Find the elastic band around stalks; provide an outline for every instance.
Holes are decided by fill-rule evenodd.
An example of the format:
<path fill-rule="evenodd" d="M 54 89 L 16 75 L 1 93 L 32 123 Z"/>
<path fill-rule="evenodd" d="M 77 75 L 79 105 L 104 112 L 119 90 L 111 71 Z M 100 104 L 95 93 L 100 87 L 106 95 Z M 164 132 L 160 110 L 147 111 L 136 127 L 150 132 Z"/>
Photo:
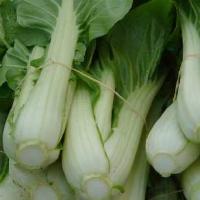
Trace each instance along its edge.
<path fill-rule="evenodd" d="M 120 99 L 122 101 L 137 115 L 141 118 L 145 125 L 146 127 L 146 119 L 137 112 L 126 99 L 113 89 L 114 88 L 109 87 L 105 84 L 99 80 L 94 78 L 91 76 L 83 72 L 72 67 L 68 67 L 67 65 L 54 61 L 51 58 L 48 63 L 47 61 L 47 65 L 46 63 L 43 68 L 46 68 L 48 65 L 53 64 L 57 64 L 57 65 L 73 71 L 77 73 L 94 82 L 100 85 L 114 93 L 114 95 Z"/>

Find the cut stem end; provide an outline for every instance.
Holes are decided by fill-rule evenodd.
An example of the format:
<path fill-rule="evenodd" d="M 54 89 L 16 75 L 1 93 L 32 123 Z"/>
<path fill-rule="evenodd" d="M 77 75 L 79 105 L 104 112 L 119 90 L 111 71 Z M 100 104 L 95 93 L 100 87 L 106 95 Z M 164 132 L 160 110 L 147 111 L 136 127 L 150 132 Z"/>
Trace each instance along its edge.
<path fill-rule="evenodd" d="M 176 172 L 176 163 L 174 159 L 169 155 L 165 153 L 159 153 L 161 154 L 157 154 L 154 158 L 153 161 L 153 165 L 156 170 L 157 171 L 164 177 L 168 177 L 172 174 Z"/>
<path fill-rule="evenodd" d="M 43 167 L 47 161 L 48 155 L 47 149 L 45 145 L 37 141 L 32 141 L 30 142 L 26 142 L 19 145 L 17 149 L 16 157 L 18 162 L 23 166 L 28 169 L 38 169 Z"/>
<path fill-rule="evenodd" d="M 106 200 L 110 199 L 112 190 L 112 186 L 109 180 L 104 177 L 100 176 L 95 176 L 97 177 L 93 177 L 87 178 L 84 182 L 84 190 L 90 200 Z"/>
<path fill-rule="evenodd" d="M 43 199 L 52 200 L 60 200 L 59 193 L 52 187 L 48 185 L 39 185 L 32 193 L 32 200 L 45 200 Z"/>

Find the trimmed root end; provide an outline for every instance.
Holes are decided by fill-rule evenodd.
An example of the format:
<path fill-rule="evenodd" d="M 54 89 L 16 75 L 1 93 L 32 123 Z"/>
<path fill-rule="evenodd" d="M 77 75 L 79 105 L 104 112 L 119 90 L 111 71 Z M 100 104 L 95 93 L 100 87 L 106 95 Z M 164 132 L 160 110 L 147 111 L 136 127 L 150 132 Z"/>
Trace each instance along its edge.
<path fill-rule="evenodd" d="M 43 167 L 47 161 L 48 155 L 47 149 L 45 145 L 37 141 L 32 142 L 32 141 L 30 142 L 26 142 L 18 146 L 16 156 L 18 162 L 23 166 L 28 169 L 38 169 Z"/>
<path fill-rule="evenodd" d="M 163 177 L 168 177 L 172 174 L 176 172 L 176 168 L 177 168 L 175 160 L 169 155 L 165 153 L 159 153 L 161 154 L 157 154 L 154 158 L 153 161 L 153 165 L 156 171 L 160 173 Z"/>
<path fill-rule="evenodd" d="M 87 178 L 84 182 L 84 190 L 87 195 L 89 199 L 102 200 L 106 200 L 110 198 L 112 190 L 112 186 L 110 182 L 110 181 L 103 177 L 99 176 L 95 177 L 93 177 Z"/>
<path fill-rule="evenodd" d="M 60 198 L 58 192 L 52 187 L 48 185 L 39 185 L 32 193 L 32 200 L 45 200 L 43 199 L 52 200 L 60 200 Z"/>

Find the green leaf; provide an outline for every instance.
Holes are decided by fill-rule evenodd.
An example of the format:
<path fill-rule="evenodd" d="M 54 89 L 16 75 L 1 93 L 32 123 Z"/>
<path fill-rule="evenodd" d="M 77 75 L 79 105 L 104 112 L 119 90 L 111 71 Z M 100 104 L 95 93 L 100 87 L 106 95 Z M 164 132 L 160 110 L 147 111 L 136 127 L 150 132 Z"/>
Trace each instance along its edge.
<path fill-rule="evenodd" d="M 9 49 L 8 50 L 3 59 L 2 65 L 4 66 L 0 68 L 0 87 L 3 83 L 8 82 L 9 87 L 14 90 L 15 90 L 22 80 L 22 79 L 26 72 L 26 67 L 28 62 L 29 56 L 29 52 L 28 50 L 20 41 L 16 40 L 14 46 Z"/>
<path fill-rule="evenodd" d="M 4 1 L 6 0 L 0 0 L 0 6 Z"/>
<path fill-rule="evenodd" d="M 44 31 L 50 34 L 51 34 L 55 26 L 59 9 L 59 5 L 57 1 L 53 0 L 44 1 L 42 0 L 19 0 L 17 4 L 17 20 L 19 24 L 23 27 L 25 27 L 37 29 Z"/>
<path fill-rule="evenodd" d="M 4 29 L 5 39 L 6 43 L 10 44 L 14 41 L 16 32 L 17 30 L 18 25 L 16 19 L 16 14 L 15 7 L 13 2 L 9 0 L 7 0 L 2 4 L 0 8 L 0 12 L 2 19 L 2 25 Z"/>
<path fill-rule="evenodd" d="M 200 2 L 197 0 L 184 1 L 178 0 L 174 0 L 176 7 L 178 11 L 178 19 L 181 23 L 182 38 L 184 49 L 183 47 L 183 56 L 185 56 L 184 54 L 190 54 L 192 50 L 193 52 L 194 54 L 194 50 L 195 44 L 199 44 L 196 41 L 199 36 L 200 39 L 200 10 Z M 197 55 L 199 50 L 197 48 Z M 193 41 L 194 45 L 191 45 Z M 195 40 L 194 37 L 197 37 Z"/>
<path fill-rule="evenodd" d="M 25 75 L 25 71 L 23 70 L 22 70 L 11 69 L 7 71 L 6 77 L 9 87 L 14 90 L 18 88 L 18 87 L 21 83 Z"/>
<path fill-rule="evenodd" d="M 172 2 L 169 0 L 152 0 L 147 3 L 140 6 L 135 9 L 128 14 L 123 20 L 118 23 L 100 45 L 100 61 L 103 66 L 107 66 L 112 67 L 113 71 L 114 71 L 117 83 L 117 90 L 121 95 L 125 97 L 131 93 L 135 88 L 140 86 L 156 78 L 158 73 L 158 65 L 163 51 L 171 30 L 171 15 Z"/>
<path fill-rule="evenodd" d="M 82 30 L 81 36 L 87 37 L 88 41 L 90 41 L 107 33 L 112 26 L 127 13 L 127 11 L 131 8 L 133 0 L 109 0 L 111 1 L 105 0 L 74 0 L 74 7 L 76 12 L 77 18 L 77 23 L 80 28 L 81 32 Z"/>
<path fill-rule="evenodd" d="M 115 23 L 121 19 L 128 11 L 131 8 L 133 0 L 109 0 L 111 1 L 103 0 L 74 0 L 74 11 L 76 14 L 76 22 L 79 29 L 79 36 L 74 63 L 76 66 L 81 64 L 84 60 L 85 53 L 88 46 L 91 41 L 98 37 L 105 35 Z M 49 0 L 48 2 L 41 0 L 19 0 L 17 4 L 17 20 L 20 26 L 28 28 L 37 29 L 44 31 L 50 35 L 54 29 L 56 23 L 60 5 L 57 0 Z"/>
<path fill-rule="evenodd" d="M 44 55 L 40 55 L 42 56 L 36 59 L 30 60 L 30 65 L 37 68 L 41 66 L 43 63 L 45 59 L 45 54 L 42 54 Z"/>
<path fill-rule="evenodd" d="M 90 69 L 94 55 L 95 55 L 96 45 L 96 40 L 93 40 L 88 46 L 86 51 L 85 52 L 85 56 L 84 60 L 82 64 L 84 66 L 84 70 L 88 71 Z M 75 57 L 74 61 L 76 59 Z M 77 64 L 78 63 L 74 64 L 77 65 Z"/>
<path fill-rule="evenodd" d="M 3 21 L 1 15 L 0 16 L 0 44 L 1 46 L 5 45 L 5 34 L 3 25 Z"/>
<path fill-rule="evenodd" d="M 75 0 L 74 3 L 74 8 L 76 12 L 77 18 L 77 23 L 81 32 L 80 34 L 78 43 L 76 51 L 75 61 L 75 65 L 78 66 L 81 64 L 84 59 L 85 52 L 88 45 L 94 39 L 104 35 L 109 31 L 116 22 L 123 18 L 130 8 L 131 8 L 133 0 L 109 0 L 111 1 L 105 0 Z"/>
<path fill-rule="evenodd" d="M 197 0 L 181 1 L 183 0 L 174 0 L 176 6 L 178 10 L 179 10 L 181 14 L 183 14 L 190 19 L 193 23 L 197 25 L 198 29 L 199 22 L 200 23 L 198 19 L 199 19 L 199 14 L 200 14 L 199 10 L 200 6 L 200 2 Z"/>
<path fill-rule="evenodd" d="M 22 42 L 25 46 L 34 46 L 38 45 L 41 46 L 45 46 L 49 43 L 50 39 L 50 35 L 41 30 L 37 29 L 29 28 L 18 27 L 17 29 L 16 38 Z"/>

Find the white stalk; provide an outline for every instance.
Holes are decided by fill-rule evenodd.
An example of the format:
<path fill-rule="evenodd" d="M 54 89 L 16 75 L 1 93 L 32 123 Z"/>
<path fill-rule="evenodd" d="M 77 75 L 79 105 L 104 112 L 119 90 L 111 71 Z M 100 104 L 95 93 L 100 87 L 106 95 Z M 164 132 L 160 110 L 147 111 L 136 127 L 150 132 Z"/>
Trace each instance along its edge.
<path fill-rule="evenodd" d="M 100 136 L 98 132 L 94 118 L 93 113 L 91 102 L 91 98 L 89 92 L 85 89 L 80 87 L 76 90 L 74 98 L 72 105 L 67 128 L 67 133 L 65 136 L 65 140 L 62 158 L 64 172 L 69 182 L 72 186 L 78 190 L 87 190 L 84 192 L 88 193 L 87 189 L 89 185 L 93 185 L 94 191 L 96 185 L 96 189 L 108 191 L 107 188 L 107 184 L 106 176 L 104 181 L 104 175 L 108 174 L 109 168 L 109 163 L 106 156 Z M 99 178 L 96 175 L 100 177 L 100 179 L 102 175 L 102 182 L 95 184 L 95 180 Z M 94 184 L 90 184 L 90 179 L 94 180 Z M 87 184 L 85 189 L 85 183 Z M 96 200 L 100 198 L 96 197 Z M 104 195 L 106 196 L 109 194 Z"/>
<path fill-rule="evenodd" d="M 173 174 L 181 173 L 183 171 L 193 162 L 195 161 L 200 154 L 200 149 L 198 145 L 192 143 L 186 139 L 179 126 L 177 121 L 176 110 L 176 101 L 171 106 L 167 108 L 160 118 L 155 124 L 151 130 L 147 139 L 146 145 L 146 149 L 147 155 L 149 161 L 156 171 L 162 175 L 163 177 L 167 177 Z"/>
<path fill-rule="evenodd" d="M 178 117 L 178 121 L 183 132 L 188 139 L 196 143 L 200 143 L 200 103 L 199 99 L 200 83 L 200 58 L 199 54 L 200 50 L 200 36 L 197 30 L 192 22 L 188 20 L 183 17 L 182 33 L 183 37 L 183 59 L 181 67 L 181 75 L 180 84 L 178 92 L 178 96 L 177 100 L 178 102 L 177 111 Z"/>
<path fill-rule="evenodd" d="M 24 169 L 23 169 L 12 161 L 10 161 L 9 172 L 10 170 L 10 176 L 17 185 L 29 194 L 30 198 L 30 200 L 40 200 L 44 199 L 53 200 L 65 200 L 72 199 L 74 198 L 73 193 L 66 181 L 60 165 L 57 163 L 51 166 L 44 171 L 42 170 L 36 170 L 32 171 Z"/>
<path fill-rule="evenodd" d="M 110 169 L 109 176 L 112 181 L 113 185 L 123 185 L 125 182 L 131 169 L 137 151 L 141 136 L 142 130 L 144 126 L 146 117 L 153 100 L 159 89 L 162 82 L 153 82 L 142 86 L 136 89 L 128 98 L 129 106 L 125 103 L 120 111 L 117 126 L 113 128 L 113 133 L 109 139 L 104 143 L 105 150 L 108 156 L 110 164 Z"/>
<path fill-rule="evenodd" d="M 146 136 L 144 133 L 142 140 L 138 149 L 136 157 L 133 164 L 132 168 L 125 185 L 124 190 L 125 190 L 123 194 L 116 198 L 118 200 L 135 200 L 133 199 L 141 200 L 145 200 L 146 190 L 148 178 L 149 170 L 149 165 L 148 165 L 146 156 L 145 147 Z"/>
<path fill-rule="evenodd" d="M 199 200 L 200 198 L 200 160 L 197 160 L 196 162 L 192 164 L 189 168 L 184 171 L 181 177 L 181 181 L 185 197 L 188 199 L 186 200 Z"/>
<path fill-rule="evenodd" d="M 16 184 L 14 182 L 10 176 L 8 174 L 7 176 L 0 185 L 0 199 L 3 200 L 26 200 L 30 198 L 30 196 L 21 188 Z"/>
<path fill-rule="evenodd" d="M 59 198 L 59 193 L 51 186 L 46 181 L 44 173 L 40 170 L 31 171 L 24 169 L 23 169 L 16 164 L 12 161 L 10 159 L 9 167 L 10 175 L 14 182 L 21 187 L 25 191 L 29 194 L 31 200 L 42 200 L 42 196 L 44 200 L 44 198 L 48 197 L 49 200 L 58 200 Z"/>
<path fill-rule="evenodd" d="M 95 118 L 98 128 L 101 133 L 101 136 L 104 142 L 106 140 L 111 132 L 112 118 L 112 109 L 113 101 L 114 97 L 115 83 L 112 70 L 106 69 L 102 72 L 102 76 L 100 81 L 105 85 L 103 85 L 100 86 L 100 96 L 97 101 L 94 108 L 94 112 Z M 109 107 L 106 105 L 110 105 Z"/>
<path fill-rule="evenodd" d="M 79 196 L 84 199 L 106 200 L 111 198 L 114 192 L 118 191 L 117 186 L 122 186 L 125 182 L 131 169 L 140 139 L 141 134 L 147 113 L 154 97 L 160 86 L 160 82 L 153 82 L 136 89 L 128 98 L 129 106 L 125 102 L 119 114 L 118 124 L 109 138 L 104 142 L 94 115 L 92 106 L 91 97 L 87 89 L 81 86 L 76 90 L 70 113 L 65 139 L 63 155 L 62 154 L 63 168 L 66 176 L 69 182 L 77 192 Z M 105 101 L 105 95 L 101 102 L 106 111 L 112 112 L 113 101 L 111 101 L 111 95 L 107 92 L 106 95 L 109 101 Z M 102 114 L 112 117 L 111 113 L 102 111 Z M 106 123 L 110 126 L 110 119 L 104 123 Z"/>
<path fill-rule="evenodd" d="M 78 28 L 76 24 L 76 19 L 74 9 L 73 0 L 63 0 L 60 8 L 56 26 L 53 32 L 45 63 L 44 62 L 42 71 L 38 80 L 31 92 L 17 119 L 14 132 L 13 131 L 14 142 L 16 145 L 16 160 L 25 167 L 31 169 L 35 168 L 36 169 L 44 167 L 57 159 L 59 154 L 57 147 L 62 137 L 66 120 L 66 113 L 65 115 L 66 108 L 68 81 L 70 74 L 78 36 Z"/>
<path fill-rule="evenodd" d="M 59 192 L 60 196 L 60 200 L 73 200 L 75 198 L 73 190 L 72 190 L 67 182 L 61 166 L 61 163 L 57 162 L 56 163 L 50 166 L 46 171 L 47 179 L 50 184 L 51 182 L 52 187 L 56 188 Z"/>
<path fill-rule="evenodd" d="M 34 47 L 29 58 L 29 62 L 27 66 L 27 73 L 22 82 L 22 86 L 15 96 L 14 102 L 8 116 L 8 118 L 5 125 L 3 135 L 3 142 L 4 150 L 9 157 L 13 159 L 15 158 L 16 146 L 13 133 L 14 125 L 15 124 L 21 110 L 25 104 L 31 93 L 32 89 L 33 89 L 35 84 L 35 80 L 37 80 L 39 71 L 35 67 L 31 66 L 30 62 L 43 56 L 44 54 L 44 49 L 40 47 L 36 46 L 37 47 Z"/>

